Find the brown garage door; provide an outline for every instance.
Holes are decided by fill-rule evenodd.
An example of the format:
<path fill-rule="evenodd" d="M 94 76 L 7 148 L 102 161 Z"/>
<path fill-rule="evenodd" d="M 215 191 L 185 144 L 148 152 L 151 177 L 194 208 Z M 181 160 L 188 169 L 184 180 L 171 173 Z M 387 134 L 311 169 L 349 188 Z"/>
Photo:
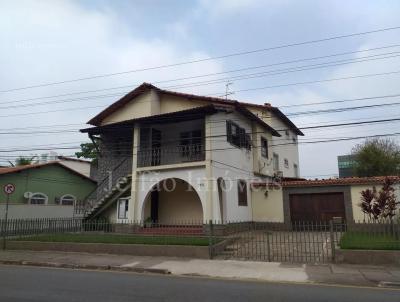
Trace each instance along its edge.
<path fill-rule="evenodd" d="M 341 217 L 345 220 L 345 215 L 344 198 L 343 193 L 314 193 L 312 194 L 290 194 L 290 208 L 291 220 L 292 222 L 303 221 L 330 221 L 334 217 Z"/>

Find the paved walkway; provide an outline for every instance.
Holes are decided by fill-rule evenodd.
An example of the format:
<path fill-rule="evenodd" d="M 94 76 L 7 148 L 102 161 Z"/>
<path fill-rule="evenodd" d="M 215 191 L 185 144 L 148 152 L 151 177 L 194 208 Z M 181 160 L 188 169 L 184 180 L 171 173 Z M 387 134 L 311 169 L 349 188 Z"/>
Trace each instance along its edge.
<path fill-rule="evenodd" d="M 148 257 L 121 255 L 89 254 L 85 253 L 47 252 L 20 251 L 0 251 L 0 264 L 17 264 L 94 269 L 129 270 L 139 272 L 170 273 L 174 275 L 189 276 L 201 276 L 250 280 L 285 282 L 303 282 L 366 286 L 377 286 L 382 282 L 400 282 L 400 267 L 363 266 L 327 264 L 323 265 L 294 264 L 271 262 L 262 262 L 227 260 L 212 260 L 190 259 L 158 257 Z"/>

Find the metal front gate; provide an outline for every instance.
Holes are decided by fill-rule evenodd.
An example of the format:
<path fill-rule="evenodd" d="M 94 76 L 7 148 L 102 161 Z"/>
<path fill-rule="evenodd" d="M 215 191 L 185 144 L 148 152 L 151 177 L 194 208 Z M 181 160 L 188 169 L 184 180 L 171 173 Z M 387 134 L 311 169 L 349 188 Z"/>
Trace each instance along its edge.
<path fill-rule="evenodd" d="M 234 259 L 277 262 L 310 263 L 324 263 L 331 262 L 335 256 L 335 248 L 346 225 L 330 222 L 296 222 L 289 226 L 281 224 L 251 222 L 251 223 L 232 224 L 227 227 L 228 234 L 223 237 L 224 247 L 216 250 L 213 256 L 220 259 Z"/>

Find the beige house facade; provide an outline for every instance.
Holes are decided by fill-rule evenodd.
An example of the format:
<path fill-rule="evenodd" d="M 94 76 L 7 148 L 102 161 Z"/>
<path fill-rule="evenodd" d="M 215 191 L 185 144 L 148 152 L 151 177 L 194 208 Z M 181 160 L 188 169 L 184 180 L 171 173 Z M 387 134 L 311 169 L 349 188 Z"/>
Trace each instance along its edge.
<path fill-rule="evenodd" d="M 99 150 L 98 177 L 99 189 L 92 199 L 93 209 L 87 214 L 88 218 L 105 217 L 114 221 L 152 221 L 160 223 L 170 223 L 181 221 L 203 222 L 212 220 L 224 223 L 231 221 L 251 221 L 255 214 L 267 217 L 276 215 L 271 213 L 258 214 L 259 210 L 253 208 L 251 185 L 253 181 L 269 183 L 277 177 L 295 178 L 299 176 L 299 171 L 297 137 L 304 134 L 276 108 L 269 104 L 259 105 L 218 98 L 200 96 L 164 90 L 147 83 L 141 85 L 87 122 L 94 127 L 80 130 L 89 135 Z M 283 137 L 287 143 L 284 149 L 276 144 L 274 139 Z M 278 130 L 271 126 L 272 122 L 278 126 Z"/>
<path fill-rule="evenodd" d="M 364 222 L 369 219 L 362 211 L 360 206 L 361 198 L 361 191 L 375 187 L 378 191 L 381 189 L 386 177 L 351 177 L 349 178 L 323 179 L 317 180 L 303 180 L 285 181 L 281 184 L 272 186 L 264 183 L 253 183 L 252 188 L 252 197 L 253 221 L 262 221 L 286 223 L 289 224 L 298 221 L 321 221 L 339 217 L 348 222 Z M 400 197 L 400 177 L 394 176 L 390 177 L 394 183 L 395 195 Z M 314 208 L 319 207 L 318 211 L 309 211 Z M 296 203 L 302 207 L 296 207 Z"/>

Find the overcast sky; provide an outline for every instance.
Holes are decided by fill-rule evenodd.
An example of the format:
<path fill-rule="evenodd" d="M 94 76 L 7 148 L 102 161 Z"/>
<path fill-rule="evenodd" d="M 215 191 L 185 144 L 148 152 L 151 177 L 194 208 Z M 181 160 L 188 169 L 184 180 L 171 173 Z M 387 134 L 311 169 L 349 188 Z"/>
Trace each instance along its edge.
<path fill-rule="evenodd" d="M 199 94 L 224 94 L 225 82 L 215 84 L 191 86 L 183 89 L 172 87 L 182 84 L 335 61 L 354 63 L 233 81 L 230 90 L 234 91 L 269 86 L 279 87 L 237 92 L 230 98 L 257 103 L 269 102 L 278 107 L 288 105 L 380 96 L 400 93 L 398 73 L 352 79 L 296 85 L 286 84 L 400 71 L 399 56 L 400 47 L 387 47 L 400 44 L 400 30 L 395 30 L 226 58 L 167 68 L 20 90 L 8 90 L 46 83 L 68 80 L 213 57 L 227 54 L 379 29 L 399 26 L 400 1 L 325 1 L 254 1 L 250 0 L 160 1 L 58 1 L 0 1 L 0 92 L 0 115 L 0 165 L 20 154 L 41 154 L 47 151 L 25 151 L 1 152 L 7 150 L 49 147 L 62 154 L 71 155 L 75 150 L 56 148 L 76 146 L 87 140 L 86 136 L 77 132 L 94 115 L 142 82 L 155 82 L 328 55 L 349 52 L 355 53 L 322 59 L 267 67 L 203 78 L 160 83 L 160 87 Z M 308 130 L 300 141 L 300 168 L 302 177 L 322 177 L 337 174 L 337 155 L 348 153 L 358 140 L 312 144 L 303 142 L 340 138 L 366 136 L 399 132 L 400 121 L 370 125 Z M 337 113 L 291 116 L 298 127 L 324 124 L 400 117 L 399 105 L 385 106 Z M 400 97 L 386 98 L 299 107 L 282 107 L 284 113 L 400 102 Z M 51 96 L 118 87 L 123 88 L 47 98 Z M 381 47 L 388 48 L 361 52 L 357 51 Z M 356 59 L 363 61 L 355 64 Z"/>

